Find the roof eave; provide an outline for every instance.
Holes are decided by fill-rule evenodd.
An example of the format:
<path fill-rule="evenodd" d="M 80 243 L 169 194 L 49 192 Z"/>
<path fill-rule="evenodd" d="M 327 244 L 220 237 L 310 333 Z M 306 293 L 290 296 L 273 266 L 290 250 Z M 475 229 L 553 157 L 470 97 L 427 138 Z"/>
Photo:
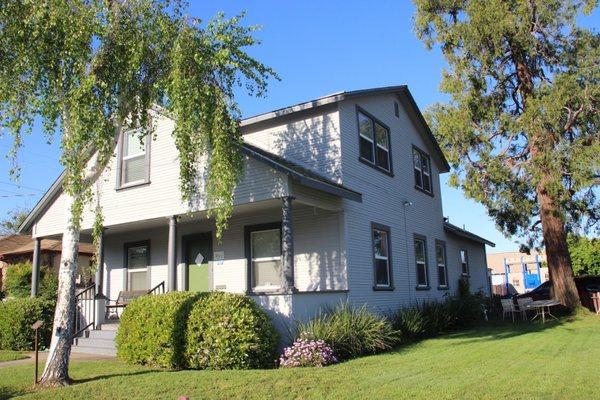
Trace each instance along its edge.
<path fill-rule="evenodd" d="M 467 239 L 483 244 L 485 244 L 491 247 L 495 247 L 495 243 L 492 242 L 484 238 L 466 230 L 465 230 L 447 222 L 444 222 L 444 229 L 449 232 Z"/>

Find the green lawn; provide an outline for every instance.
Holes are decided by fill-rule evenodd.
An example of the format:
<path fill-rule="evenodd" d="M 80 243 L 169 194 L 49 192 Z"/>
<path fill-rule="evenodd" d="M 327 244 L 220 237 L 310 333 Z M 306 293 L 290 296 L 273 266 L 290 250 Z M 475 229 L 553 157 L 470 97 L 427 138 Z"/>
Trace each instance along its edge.
<path fill-rule="evenodd" d="M 23 354 L 24 353 L 18 351 L 4 350 L 0 350 L 0 362 L 18 360 L 27 358 L 27 356 Z"/>
<path fill-rule="evenodd" d="M 84 361 L 72 363 L 71 373 L 76 382 L 72 387 L 31 392 L 32 365 L 0 369 L 0 398 L 21 395 L 25 398 L 66 399 L 175 399 L 182 394 L 194 399 L 238 398 L 243 399 L 346 398 L 491 399 L 509 398 L 580 399 L 600 398 L 600 386 L 597 381 L 600 362 L 600 317 L 584 316 L 572 321 L 542 325 L 525 323 L 511 324 L 495 324 L 467 332 L 429 340 L 382 355 L 368 357 L 321 369 L 266 370 L 244 371 L 184 371 L 176 372 L 158 371 L 141 367 L 129 367 L 118 361 Z"/>

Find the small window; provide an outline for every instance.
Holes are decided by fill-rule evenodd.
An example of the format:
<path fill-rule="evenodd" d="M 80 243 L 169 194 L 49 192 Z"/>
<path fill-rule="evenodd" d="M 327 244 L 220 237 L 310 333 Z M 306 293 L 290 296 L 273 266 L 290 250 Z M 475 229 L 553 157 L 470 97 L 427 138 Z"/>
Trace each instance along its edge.
<path fill-rule="evenodd" d="M 120 162 L 120 173 L 119 182 L 121 187 L 148 182 L 148 149 L 149 143 L 144 136 L 140 140 L 139 130 L 124 133 L 122 137 Z"/>
<path fill-rule="evenodd" d="M 374 269 L 375 283 L 375 288 L 387 288 L 391 287 L 390 256 L 390 251 L 389 229 L 379 226 L 374 226 L 372 230 L 373 240 Z"/>
<path fill-rule="evenodd" d="M 396 117 L 399 118 L 399 104 L 396 102 L 394 102 L 394 112 Z"/>
<path fill-rule="evenodd" d="M 463 275 L 469 275 L 468 255 L 466 250 L 463 249 L 459 251 L 461 252 L 460 253 L 461 271 Z"/>
<path fill-rule="evenodd" d="M 428 277 L 426 261 L 426 243 L 424 239 L 418 238 L 414 238 L 414 246 L 416 267 L 417 283 L 417 287 L 421 287 L 424 288 L 428 287 Z"/>
<path fill-rule="evenodd" d="M 360 157 L 364 160 L 387 172 L 391 172 L 390 147 L 389 130 L 381 123 L 364 113 L 359 111 L 358 114 Z"/>
<path fill-rule="evenodd" d="M 427 193 L 432 194 L 432 185 L 431 174 L 430 161 L 429 156 L 425 153 L 421 151 L 416 148 L 413 148 L 413 162 L 415 183 L 415 187 Z"/>
<path fill-rule="evenodd" d="M 139 242 L 137 243 L 130 243 L 125 245 L 126 256 L 127 280 L 127 284 L 128 290 L 148 290 L 148 276 L 149 254 L 149 242 Z"/>
<path fill-rule="evenodd" d="M 513 286 L 519 286 L 520 284 L 520 280 L 516 279 L 514 279 L 513 282 Z"/>
<path fill-rule="evenodd" d="M 281 231 L 279 227 L 274 229 L 258 230 L 254 230 L 250 232 L 250 251 L 251 271 L 253 279 L 253 290 L 257 291 L 270 290 L 275 290 L 281 288 L 282 282 L 281 265 L 282 267 L 281 252 Z"/>
<path fill-rule="evenodd" d="M 447 288 L 448 286 L 447 268 L 446 261 L 446 253 L 445 244 L 442 242 L 438 242 L 436 245 L 436 262 L 438 274 L 438 284 L 440 288 Z"/>

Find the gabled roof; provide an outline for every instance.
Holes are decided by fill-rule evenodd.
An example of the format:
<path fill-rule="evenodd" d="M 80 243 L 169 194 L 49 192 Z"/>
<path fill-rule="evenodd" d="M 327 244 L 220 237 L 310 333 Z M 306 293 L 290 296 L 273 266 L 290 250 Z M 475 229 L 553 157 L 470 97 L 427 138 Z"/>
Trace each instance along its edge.
<path fill-rule="evenodd" d="M 409 115 L 417 127 L 430 141 L 432 146 L 440 160 L 443 167 L 443 172 L 447 172 L 451 169 L 443 152 L 425 120 L 411 93 L 406 85 L 398 85 L 358 90 L 338 92 L 305 102 L 253 116 L 242 120 L 240 125 L 242 130 L 253 125 L 288 117 L 294 114 L 304 112 L 340 102 L 340 101 L 368 96 L 394 93 L 398 95 Z"/>
<path fill-rule="evenodd" d="M 443 224 L 446 231 L 461 237 L 474 241 L 479 243 L 486 244 L 494 248 L 496 244 L 488 240 L 473 233 L 461 228 L 446 221 L 445 220 Z"/>
<path fill-rule="evenodd" d="M 24 235 L 9 235 L 11 236 L 0 237 L 0 257 L 4 255 L 12 255 L 32 253 L 34 249 L 34 241 L 31 237 Z M 62 249 L 62 243 L 60 240 L 44 239 L 40 243 L 42 251 L 47 251 L 60 252 Z M 79 253 L 87 254 L 91 254 L 95 253 L 95 248 L 93 244 L 85 243 L 79 243 Z"/>
<path fill-rule="evenodd" d="M 359 202 L 363 202 L 361 193 L 355 191 L 322 176 L 310 170 L 292 162 L 284 158 L 247 143 L 242 144 L 243 153 L 257 160 L 265 163 L 274 169 L 279 171 L 285 174 L 302 185 L 310 187 L 338 196 Z"/>

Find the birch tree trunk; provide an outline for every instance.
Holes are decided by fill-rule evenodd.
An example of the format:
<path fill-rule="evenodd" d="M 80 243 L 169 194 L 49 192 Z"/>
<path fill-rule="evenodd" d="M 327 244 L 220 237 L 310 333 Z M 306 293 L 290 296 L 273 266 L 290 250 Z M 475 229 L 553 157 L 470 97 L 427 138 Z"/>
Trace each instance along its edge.
<path fill-rule="evenodd" d="M 51 343 L 46 364 L 40 383 L 45 386 L 64 386 L 70 384 L 70 379 L 68 375 L 68 366 L 74 326 L 75 302 L 75 281 L 77 268 L 78 248 L 80 232 L 73 222 L 73 208 L 75 201 L 75 197 L 64 193 L 65 215 L 65 229 L 63 233 L 61 257 L 58 280 L 58 295 L 53 325 Z"/>

